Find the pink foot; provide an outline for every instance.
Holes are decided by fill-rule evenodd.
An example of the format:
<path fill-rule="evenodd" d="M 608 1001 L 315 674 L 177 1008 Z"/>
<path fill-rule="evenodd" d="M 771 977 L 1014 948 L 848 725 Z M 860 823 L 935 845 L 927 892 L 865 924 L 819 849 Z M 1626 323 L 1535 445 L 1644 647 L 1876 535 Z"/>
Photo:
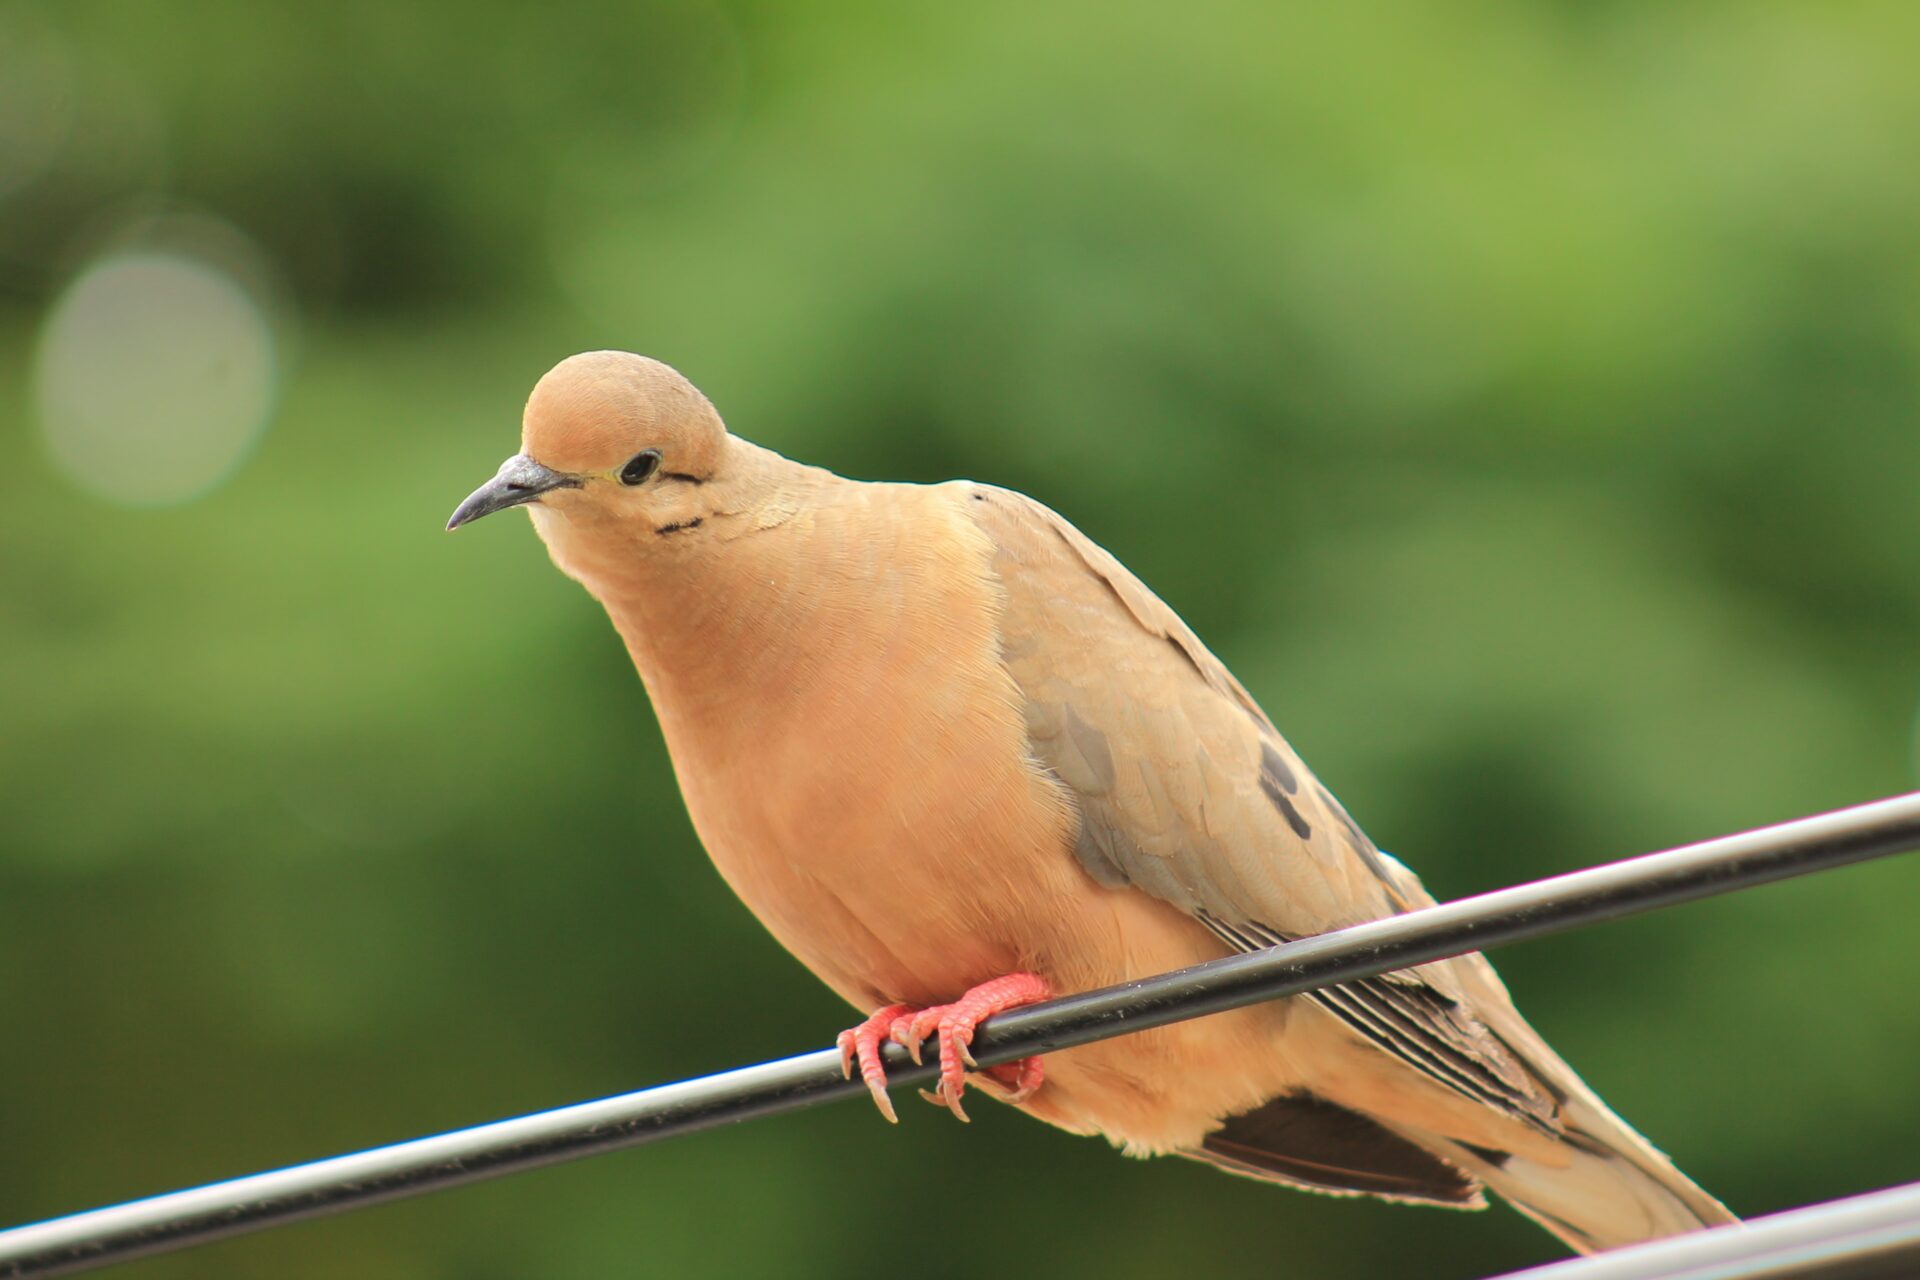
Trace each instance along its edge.
<path fill-rule="evenodd" d="M 881 1114 L 891 1123 L 897 1123 L 897 1116 L 886 1091 L 886 1076 L 879 1054 L 880 1045 L 886 1040 L 895 1021 L 912 1012 L 911 1005 L 895 1004 L 880 1008 L 856 1027 L 839 1033 L 837 1040 L 844 1075 L 851 1078 L 857 1061 L 860 1075 Z"/>
<path fill-rule="evenodd" d="M 949 1108 L 962 1122 L 968 1119 L 960 1100 L 966 1086 L 966 1068 L 975 1065 L 969 1049 L 977 1024 L 995 1014 L 1052 998 L 1052 988 L 1042 979 L 1030 973 L 1015 973 L 975 986 L 954 1003 L 915 1010 L 905 1005 L 889 1005 L 838 1037 L 844 1072 L 851 1078 L 856 1065 L 880 1112 L 891 1122 L 898 1120 L 886 1091 L 886 1075 L 879 1055 L 882 1044 L 889 1039 L 906 1047 L 916 1063 L 920 1061 L 922 1043 L 937 1033 L 941 1080 L 936 1091 L 922 1095 Z M 1031 1096 L 1044 1081 L 1044 1071 L 1038 1056 L 986 1069 L 982 1072 L 1007 1091 L 1007 1101 L 1020 1102 Z"/>

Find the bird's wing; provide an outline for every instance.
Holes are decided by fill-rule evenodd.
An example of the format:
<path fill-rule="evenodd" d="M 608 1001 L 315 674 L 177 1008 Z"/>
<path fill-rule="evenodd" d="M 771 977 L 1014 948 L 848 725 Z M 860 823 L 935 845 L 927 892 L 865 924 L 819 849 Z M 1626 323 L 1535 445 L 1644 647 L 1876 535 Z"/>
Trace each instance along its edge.
<path fill-rule="evenodd" d="M 1409 872 L 1381 854 L 1290 748 L 1250 695 L 1177 615 L 1121 564 L 1049 508 L 1011 491 L 971 484 L 958 487 L 969 512 L 995 545 L 994 570 L 1002 588 L 1001 654 L 1024 705 L 1032 753 L 1078 801 L 1080 820 L 1075 854 L 1098 883 L 1141 889 L 1195 916 L 1234 950 L 1250 950 L 1404 911 L 1426 896 Z M 1457 978 L 1441 963 L 1315 992 L 1314 998 L 1383 1049 L 1453 1090 L 1541 1127 L 1554 1128 L 1552 1096 L 1471 1010 Z"/>

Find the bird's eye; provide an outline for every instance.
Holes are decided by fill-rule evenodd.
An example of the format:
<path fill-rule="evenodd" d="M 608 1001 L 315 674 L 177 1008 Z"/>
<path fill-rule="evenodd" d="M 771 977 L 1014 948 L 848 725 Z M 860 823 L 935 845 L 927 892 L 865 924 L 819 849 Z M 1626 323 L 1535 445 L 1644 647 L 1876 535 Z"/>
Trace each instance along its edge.
<path fill-rule="evenodd" d="M 661 460 L 661 453 L 655 449 L 647 449 L 636 455 L 626 463 L 619 473 L 619 478 L 623 484 L 630 486 L 637 485 L 648 479 L 659 467 Z"/>

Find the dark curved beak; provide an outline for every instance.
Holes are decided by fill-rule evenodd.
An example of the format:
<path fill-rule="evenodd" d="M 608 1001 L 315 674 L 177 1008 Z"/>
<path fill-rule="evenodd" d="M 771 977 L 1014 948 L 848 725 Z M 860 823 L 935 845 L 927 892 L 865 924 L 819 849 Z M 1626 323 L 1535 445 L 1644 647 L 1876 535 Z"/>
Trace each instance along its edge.
<path fill-rule="evenodd" d="M 581 487 L 580 478 L 554 471 L 524 454 L 518 454 L 506 460 L 493 478 L 469 495 L 455 510 L 446 527 L 451 531 L 494 512 L 535 501 L 542 495 L 556 489 Z"/>

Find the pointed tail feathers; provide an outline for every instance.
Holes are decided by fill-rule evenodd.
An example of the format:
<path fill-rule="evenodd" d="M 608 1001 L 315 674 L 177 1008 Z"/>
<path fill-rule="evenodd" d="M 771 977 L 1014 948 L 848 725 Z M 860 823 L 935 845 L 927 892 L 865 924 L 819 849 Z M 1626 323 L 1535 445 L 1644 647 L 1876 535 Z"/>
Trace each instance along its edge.
<path fill-rule="evenodd" d="M 1447 1149 L 1447 1159 L 1472 1173 L 1500 1196 L 1578 1252 L 1587 1253 L 1738 1221 L 1733 1213 L 1680 1172 L 1666 1158 L 1604 1108 L 1592 1115 L 1577 1101 L 1567 1106 L 1566 1164 L 1556 1166 L 1515 1154 L 1496 1161 L 1444 1139 L 1426 1139 L 1432 1149 Z"/>
<path fill-rule="evenodd" d="M 1559 1117 L 1567 1132 L 1561 1146 L 1567 1163 L 1553 1164 L 1516 1154 L 1499 1162 L 1453 1143 L 1454 1159 L 1483 1180 L 1488 1187 L 1578 1251 L 1589 1252 L 1739 1221 L 1732 1212 L 1676 1168 L 1670 1159 L 1613 1112 L 1520 1016 L 1492 967 L 1477 953 L 1453 962 L 1484 1022 L 1560 1100 Z"/>

